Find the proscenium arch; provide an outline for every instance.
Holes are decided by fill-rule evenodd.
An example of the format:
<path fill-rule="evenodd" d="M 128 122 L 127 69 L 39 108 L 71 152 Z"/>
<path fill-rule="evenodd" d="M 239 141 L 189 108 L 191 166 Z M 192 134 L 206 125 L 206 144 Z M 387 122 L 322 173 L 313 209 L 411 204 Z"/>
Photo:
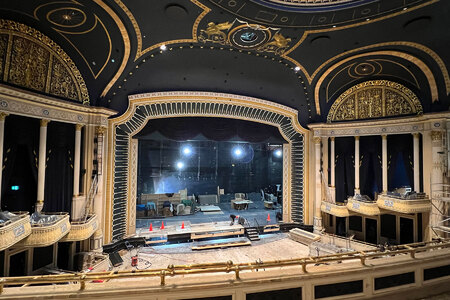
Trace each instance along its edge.
<path fill-rule="evenodd" d="M 283 222 L 301 222 L 308 221 L 307 183 L 308 177 L 306 170 L 308 154 L 308 131 L 299 124 L 297 110 L 272 102 L 260 99 L 229 94 L 205 92 L 159 92 L 133 95 L 129 96 L 129 105 L 127 110 L 123 115 L 109 120 L 108 133 L 108 149 L 112 150 L 108 158 L 107 196 L 106 203 L 105 226 L 105 242 L 120 239 L 127 235 L 135 233 L 135 196 L 137 157 L 137 141 L 133 138 L 151 119 L 181 117 L 213 117 L 239 119 L 261 123 L 277 127 L 282 135 L 288 143 L 283 145 Z"/>

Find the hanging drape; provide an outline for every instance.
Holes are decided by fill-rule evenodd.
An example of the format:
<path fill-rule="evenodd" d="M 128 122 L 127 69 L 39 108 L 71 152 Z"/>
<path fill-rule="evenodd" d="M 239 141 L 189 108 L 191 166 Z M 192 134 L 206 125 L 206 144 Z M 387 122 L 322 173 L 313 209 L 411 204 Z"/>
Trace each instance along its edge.
<path fill-rule="evenodd" d="M 354 196 L 354 153 L 355 145 L 353 137 L 340 137 L 335 139 L 335 150 L 336 162 L 335 173 L 336 195 L 336 201 L 341 202 L 347 199 L 348 196 Z"/>
<path fill-rule="evenodd" d="M 409 133 L 404 135 L 389 135 L 387 140 L 388 146 L 388 190 L 392 190 L 399 187 L 406 186 L 413 186 L 413 136 Z"/>
<path fill-rule="evenodd" d="M 361 162 L 360 169 L 360 186 L 361 194 L 367 195 L 373 200 L 375 193 L 381 192 L 382 188 L 382 174 L 381 165 L 382 153 L 381 136 L 365 136 L 360 138 L 360 158 Z"/>

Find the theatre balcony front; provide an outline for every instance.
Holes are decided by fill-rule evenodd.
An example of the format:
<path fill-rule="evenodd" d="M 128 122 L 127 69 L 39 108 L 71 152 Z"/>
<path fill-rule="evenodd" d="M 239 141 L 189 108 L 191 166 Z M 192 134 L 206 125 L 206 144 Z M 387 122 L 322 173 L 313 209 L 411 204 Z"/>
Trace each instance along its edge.
<path fill-rule="evenodd" d="M 348 217 L 349 215 L 349 211 L 347 207 L 346 203 L 337 202 L 333 203 L 331 202 L 323 201 L 321 205 L 321 211 L 337 217 Z"/>
<path fill-rule="evenodd" d="M 426 197 L 425 193 L 418 193 L 413 197 L 406 197 L 394 194 L 395 193 L 389 193 L 387 194 L 382 194 L 378 195 L 377 203 L 378 207 L 383 209 L 407 214 L 414 213 L 423 213 L 431 211 L 431 203 L 430 199 Z"/>
<path fill-rule="evenodd" d="M 0 251 L 8 248 L 16 244 L 31 234 L 31 230 L 30 217 L 27 212 L 9 213 L 1 212 L 0 220 L 2 220 L 2 223 L 0 223 Z"/>
<path fill-rule="evenodd" d="M 31 234 L 20 242 L 15 245 L 21 247 L 43 247 L 51 245 L 59 241 L 63 237 L 68 234 L 71 228 L 71 225 L 69 221 L 69 215 L 66 213 L 58 213 L 46 214 L 42 213 L 37 216 L 34 213 L 31 218 Z"/>
<path fill-rule="evenodd" d="M 73 221 L 70 223 L 71 225 L 69 233 L 60 240 L 61 242 L 65 242 L 82 241 L 87 239 L 92 236 L 99 226 L 97 216 L 94 214 L 87 216 L 86 220 Z"/>
<path fill-rule="evenodd" d="M 359 213 L 365 215 L 372 215 L 370 216 L 378 215 L 380 214 L 380 210 L 377 204 L 377 202 L 372 200 L 366 196 L 357 194 L 357 195 L 348 198 L 347 206 L 348 210 Z"/>

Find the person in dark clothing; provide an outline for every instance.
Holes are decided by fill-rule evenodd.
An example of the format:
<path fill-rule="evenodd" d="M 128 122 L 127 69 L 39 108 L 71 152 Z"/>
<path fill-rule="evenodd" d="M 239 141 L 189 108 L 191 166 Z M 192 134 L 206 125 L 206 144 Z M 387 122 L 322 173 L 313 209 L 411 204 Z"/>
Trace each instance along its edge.
<path fill-rule="evenodd" d="M 230 219 L 231 221 L 230 226 L 234 225 L 235 219 L 236 219 L 236 215 L 232 214 L 230 214 Z"/>

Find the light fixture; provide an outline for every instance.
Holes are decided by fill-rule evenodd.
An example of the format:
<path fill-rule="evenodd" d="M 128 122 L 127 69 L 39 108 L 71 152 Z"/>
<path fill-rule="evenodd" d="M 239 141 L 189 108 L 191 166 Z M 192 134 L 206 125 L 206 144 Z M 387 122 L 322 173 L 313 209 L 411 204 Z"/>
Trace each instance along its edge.
<path fill-rule="evenodd" d="M 183 163 L 185 162 L 179 161 L 176 163 L 176 167 L 179 171 L 180 170 L 184 169 L 185 164 Z"/>
<path fill-rule="evenodd" d="M 279 158 L 282 157 L 282 150 L 281 149 L 277 149 L 274 151 L 274 155 Z"/>
<path fill-rule="evenodd" d="M 163 44 L 163 45 L 160 46 L 160 50 L 165 51 L 167 48 L 167 46 Z"/>
<path fill-rule="evenodd" d="M 184 145 L 181 149 L 182 154 L 185 156 L 189 156 L 193 154 L 193 149 L 191 145 Z"/>
<path fill-rule="evenodd" d="M 300 67 L 298 66 L 297 66 L 293 69 L 297 72 L 300 71 Z"/>
<path fill-rule="evenodd" d="M 241 158 L 244 154 L 244 150 L 243 149 L 241 146 L 236 146 L 232 149 L 232 153 L 233 157 L 237 158 Z"/>

